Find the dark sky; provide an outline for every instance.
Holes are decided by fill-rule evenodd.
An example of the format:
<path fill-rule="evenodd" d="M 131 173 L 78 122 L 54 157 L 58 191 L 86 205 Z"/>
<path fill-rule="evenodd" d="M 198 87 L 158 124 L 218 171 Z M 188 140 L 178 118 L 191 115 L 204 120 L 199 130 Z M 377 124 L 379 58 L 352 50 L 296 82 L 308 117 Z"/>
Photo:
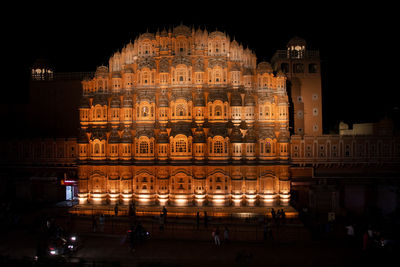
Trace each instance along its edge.
<path fill-rule="evenodd" d="M 275 5 L 268 2 L 242 2 L 229 2 L 230 6 L 239 5 L 235 9 L 212 3 L 201 3 L 201 8 L 192 6 L 191 2 L 175 3 L 166 2 L 159 6 L 148 3 L 144 6 L 132 6 L 126 7 L 116 2 L 98 2 L 103 8 L 84 7 L 80 4 L 71 4 L 44 9 L 45 6 L 34 6 L 26 7 L 23 13 L 19 9 L 9 10 L 14 16 L 2 23 L 7 26 L 5 42 L 9 45 L 5 56 L 11 56 L 13 66 L 11 75 L 15 75 L 22 93 L 26 87 L 23 76 L 38 56 L 48 58 L 57 72 L 70 71 L 94 71 L 98 65 L 107 64 L 110 56 L 139 34 L 146 31 L 153 32 L 181 24 L 205 27 L 210 31 L 217 29 L 225 32 L 255 52 L 259 60 L 269 61 L 276 49 L 284 49 L 288 40 L 296 35 L 306 39 L 309 49 L 319 49 L 322 61 L 323 82 L 324 120 L 331 126 L 338 120 L 365 121 L 377 120 L 392 110 L 398 103 L 396 98 L 394 85 L 390 81 L 391 70 L 388 65 L 396 35 L 394 9 L 388 6 L 367 5 L 351 6 L 336 2 L 332 6 L 306 5 L 301 1 L 296 5 L 285 3 L 281 5 Z"/>

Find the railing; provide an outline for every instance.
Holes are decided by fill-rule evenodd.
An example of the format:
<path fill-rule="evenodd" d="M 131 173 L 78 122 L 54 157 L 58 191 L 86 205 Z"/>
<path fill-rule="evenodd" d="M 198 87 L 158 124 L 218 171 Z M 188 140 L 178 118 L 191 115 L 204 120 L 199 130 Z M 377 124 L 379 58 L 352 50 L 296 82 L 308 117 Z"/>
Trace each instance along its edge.
<path fill-rule="evenodd" d="M 271 61 L 273 61 L 277 59 L 285 59 L 289 58 L 288 55 L 288 51 L 286 50 L 277 50 L 273 56 L 273 59 L 275 59 Z M 304 58 L 319 58 L 319 51 L 317 50 L 306 50 Z"/>

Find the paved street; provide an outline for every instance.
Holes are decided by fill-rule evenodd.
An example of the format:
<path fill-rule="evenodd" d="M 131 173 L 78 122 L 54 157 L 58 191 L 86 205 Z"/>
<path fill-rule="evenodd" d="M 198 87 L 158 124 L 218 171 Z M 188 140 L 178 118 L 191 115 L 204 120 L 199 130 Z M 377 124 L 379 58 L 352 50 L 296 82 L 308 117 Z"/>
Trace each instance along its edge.
<path fill-rule="evenodd" d="M 129 226 L 129 221 L 127 217 L 106 217 L 105 229 L 101 233 L 99 227 L 94 233 L 90 216 L 60 216 L 55 219 L 60 224 L 70 228 L 77 233 L 83 244 L 82 248 L 75 253 L 72 258 L 67 258 L 66 261 L 80 263 L 85 262 L 85 266 L 93 266 L 100 263 L 104 266 L 139 266 L 358 266 L 363 263 L 375 262 L 380 265 L 394 255 L 389 253 L 383 254 L 375 251 L 366 253 L 361 250 L 361 244 L 350 245 L 341 238 L 313 238 L 309 231 L 296 220 L 288 220 L 285 225 L 271 225 L 273 239 L 263 240 L 262 222 L 255 220 L 212 219 L 206 227 L 202 222 L 197 229 L 194 218 L 168 218 L 164 231 L 160 231 L 156 218 L 140 218 L 145 228 L 151 232 L 151 239 L 142 244 L 137 245 L 134 254 L 130 250 L 128 244 L 124 242 L 125 233 Z M 1 233 L 0 256 L 14 259 L 21 258 L 32 259 L 36 251 L 37 242 L 42 233 L 32 225 L 26 225 Z M 212 243 L 211 232 L 217 225 L 221 228 L 228 225 L 231 240 L 229 244 L 223 243 L 218 247 Z"/>

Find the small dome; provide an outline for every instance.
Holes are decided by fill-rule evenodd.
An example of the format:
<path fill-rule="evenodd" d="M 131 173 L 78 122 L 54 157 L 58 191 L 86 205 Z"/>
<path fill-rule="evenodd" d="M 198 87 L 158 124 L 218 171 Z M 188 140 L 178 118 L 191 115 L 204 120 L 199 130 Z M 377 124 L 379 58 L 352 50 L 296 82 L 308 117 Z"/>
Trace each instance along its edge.
<path fill-rule="evenodd" d="M 180 25 L 176 27 L 173 30 L 173 34 L 176 36 L 182 35 L 188 37 L 190 37 L 192 33 L 191 29 L 187 26 L 183 25 Z"/>
<path fill-rule="evenodd" d="M 296 36 L 289 40 L 289 41 L 287 45 L 287 47 L 296 46 L 306 46 L 306 41 L 304 39 L 297 36 Z"/>
<path fill-rule="evenodd" d="M 218 136 L 227 137 L 227 127 L 226 123 L 213 123 L 211 124 L 210 125 L 210 129 L 209 134 L 211 137 Z"/>
<path fill-rule="evenodd" d="M 254 130 L 252 128 L 248 130 L 244 139 L 245 143 L 257 143 L 257 137 Z"/>
<path fill-rule="evenodd" d="M 112 129 L 111 133 L 109 137 L 108 143 L 120 143 L 121 140 L 119 135 L 117 129 Z"/>
<path fill-rule="evenodd" d="M 155 137 L 154 136 L 154 131 L 145 128 L 145 129 L 140 130 L 136 132 L 136 137 L 145 136 L 149 138 Z"/>
<path fill-rule="evenodd" d="M 124 69 L 124 73 L 133 73 L 133 69 L 129 67 L 128 67 Z"/>
<path fill-rule="evenodd" d="M 240 127 L 234 127 L 231 133 L 230 140 L 231 143 L 242 143 L 243 141 L 242 133 L 241 132 L 239 128 Z"/>
<path fill-rule="evenodd" d="M 202 127 L 197 127 L 195 131 L 193 142 L 194 143 L 206 143 L 206 140 L 204 131 Z"/>
<path fill-rule="evenodd" d="M 105 77 L 107 76 L 109 71 L 107 67 L 105 66 L 100 66 L 98 67 L 97 68 L 95 74 L 96 77 Z"/>
<path fill-rule="evenodd" d="M 239 65 L 237 64 L 235 64 L 231 66 L 230 71 L 241 71 L 241 69 Z"/>
<path fill-rule="evenodd" d="M 169 102 L 168 98 L 165 94 L 161 94 L 158 100 L 158 106 L 161 107 L 169 107 Z"/>
<path fill-rule="evenodd" d="M 242 106 L 242 98 L 239 92 L 235 90 L 235 91 L 232 92 L 231 97 L 231 101 L 230 106 Z"/>
<path fill-rule="evenodd" d="M 208 99 L 208 102 L 213 102 L 217 100 L 221 100 L 223 102 L 228 102 L 227 94 L 225 92 L 221 91 L 210 92 Z"/>
<path fill-rule="evenodd" d="M 246 76 L 253 75 L 253 73 L 251 69 L 249 68 L 245 68 L 243 72 L 243 76 Z"/>
<path fill-rule="evenodd" d="M 155 37 L 153 33 L 145 32 L 147 33 L 144 33 L 139 36 L 139 40 L 143 40 L 147 39 L 151 40 L 155 40 Z"/>
<path fill-rule="evenodd" d="M 121 73 L 119 72 L 113 72 L 112 74 L 112 78 L 122 78 Z"/>
<path fill-rule="evenodd" d="M 205 101 L 204 94 L 200 93 L 198 93 L 195 95 L 194 102 L 194 107 L 204 107 L 206 106 Z"/>
<path fill-rule="evenodd" d="M 86 144 L 90 142 L 88 142 L 88 137 L 86 131 L 84 129 L 80 129 L 80 130 L 77 142 L 80 143 Z"/>
<path fill-rule="evenodd" d="M 133 106 L 133 101 L 131 97 L 126 96 L 125 98 L 124 96 L 123 103 L 123 107 L 125 107 L 132 108 Z"/>
<path fill-rule="evenodd" d="M 84 97 L 81 99 L 80 108 L 84 109 L 83 108 L 89 109 L 90 107 L 90 103 L 88 98 L 86 97 Z"/>
<path fill-rule="evenodd" d="M 123 134 L 121 140 L 122 143 L 132 143 L 133 139 L 131 131 L 129 128 L 125 128 L 123 132 Z"/>
<path fill-rule="evenodd" d="M 266 73 L 272 73 L 273 71 L 272 67 L 271 67 L 270 63 L 266 62 L 262 62 L 258 64 L 257 69 L 257 73 L 261 74 Z"/>
<path fill-rule="evenodd" d="M 105 129 L 101 128 L 96 128 L 92 130 L 91 140 L 99 139 L 100 140 L 105 140 L 106 138 L 106 136 Z"/>
<path fill-rule="evenodd" d="M 112 108 L 120 108 L 121 102 L 119 98 L 120 97 L 114 96 L 111 101 L 110 106 Z"/>
<path fill-rule="evenodd" d="M 100 94 L 96 94 L 93 99 L 93 101 L 92 105 L 94 106 L 98 105 L 105 106 L 108 104 L 107 101 L 107 100 L 104 96 Z"/>
<path fill-rule="evenodd" d="M 248 93 L 246 93 L 244 100 L 244 105 L 247 106 L 255 106 L 256 104 L 255 100 L 252 94 Z"/>
<path fill-rule="evenodd" d="M 169 141 L 168 134 L 166 131 L 160 131 L 157 138 L 157 143 L 167 143 L 168 145 Z"/>

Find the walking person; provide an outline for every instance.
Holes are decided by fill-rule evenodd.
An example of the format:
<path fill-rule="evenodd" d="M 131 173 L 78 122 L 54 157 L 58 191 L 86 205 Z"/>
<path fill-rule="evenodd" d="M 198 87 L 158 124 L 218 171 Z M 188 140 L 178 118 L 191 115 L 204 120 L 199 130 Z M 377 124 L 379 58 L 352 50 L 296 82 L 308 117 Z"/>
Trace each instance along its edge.
<path fill-rule="evenodd" d="M 219 227 L 217 227 L 214 232 L 214 237 L 215 245 L 220 246 L 220 236 L 219 236 L 220 234 Z"/>
<path fill-rule="evenodd" d="M 204 211 L 204 225 L 207 230 L 208 227 L 208 218 L 207 213 L 208 212 Z"/>

